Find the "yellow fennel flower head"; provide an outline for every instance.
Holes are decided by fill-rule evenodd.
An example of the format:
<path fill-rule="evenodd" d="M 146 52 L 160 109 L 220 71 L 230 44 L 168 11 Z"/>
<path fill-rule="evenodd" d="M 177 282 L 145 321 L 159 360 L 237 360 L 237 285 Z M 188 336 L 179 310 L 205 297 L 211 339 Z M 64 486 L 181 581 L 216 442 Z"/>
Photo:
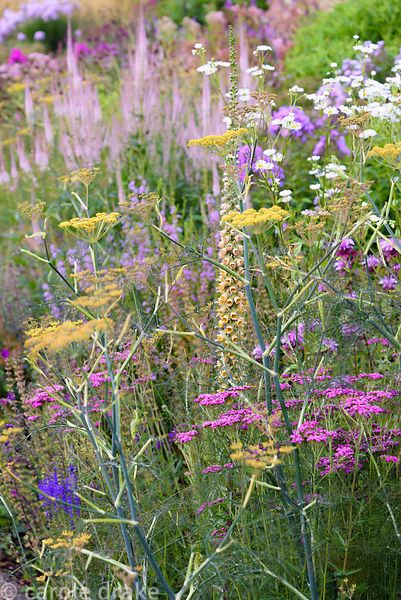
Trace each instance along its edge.
<path fill-rule="evenodd" d="M 227 222 L 235 228 L 241 230 L 245 228 L 250 229 L 253 233 L 258 234 L 263 233 L 269 226 L 282 221 L 289 215 L 289 212 L 278 206 L 271 206 L 273 207 L 256 210 L 252 208 L 248 209 L 241 213 L 237 211 L 232 211 L 222 218 L 222 222 Z"/>
<path fill-rule="evenodd" d="M 98 311 L 98 314 L 107 315 L 123 296 L 123 291 L 114 284 L 110 284 L 97 288 L 95 287 L 86 289 L 88 292 L 70 303 L 79 310 L 80 309 Z"/>
<path fill-rule="evenodd" d="M 18 211 L 25 217 L 32 220 L 37 221 L 41 215 L 46 205 L 45 202 L 37 202 L 36 204 L 32 204 L 29 202 L 25 202 L 17 205 Z"/>
<path fill-rule="evenodd" d="M 25 83 L 17 82 L 12 84 L 6 88 L 7 93 L 11 95 L 13 94 L 17 94 L 20 92 L 24 91 L 26 86 Z"/>
<path fill-rule="evenodd" d="M 119 202 L 119 206 L 126 208 L 133 214 L 139 217 L 146 219 L 150 216 L 151 213 L 154 208 L 161 200 L 160 196 L 153 192 L 138 194 L 133 193 L 128 197 L 128 201 Z"/>
<path fill-rule="evenodd" d="M 230 456 L 232 460 L 242 462 L 247 466 L 253 469 L 258 470 L 270 469 L 273 468 L 281 463 L 281 454 L 287 454 L 293 450 L 293 448 L 289 446 L 278 448 L 278 446 L 274 440 L 270 439 L 257 444 L 243 448 L 241 443 L 232 444 L 231 447 L 234 451 Z"/>
<path fill-rule="evenodd" d="M 201 146 L 199 147 L 205 148 L 215 154 L 224 155 L 234 142 L 237 142 L 248 133 L 248 129 L 244 128 L 240 128 L 238 129 L 228 130 L 224 133 L 220 135 L 210 135 L 188 141 L 188 147 Z"/>
<path fill-rule="evenodd" d="M 77 217 L 73 218 L 68 221 L 64 221 L 59 224 L 59 227 L 66 230 L 77 238 L 89 241 L 92 243 L 96 242 L 102 238 L 115 223 L 119 220 L 120 215 L 117 211 L 110 213 L 98 213 L 92 217 Z"/>
<path fill-rule="evenodd" d="M 35 326 L 25 332 L 27 337 L 25 344 L 25 348 L 28 355 L 35 358 L 41 351 L 51 354 L 60 352 L 73 343 L 82 343 L 88 340 L 96 333 L 105 333 L 111 330 L 113 323 L 111 319 L 107 318 L 100 318 L 84 322 L 80 320 L 60 322 L 55 321 L 43 327 Z"/>
<path fill-rule="evenodd" d="M 9 427 L 5 421 L 4 420 L 0 420 L 0 443 L 6 443 L 10 440 L 11 436 L 20 433 L 21 433 L 25 430 L 23 428 L 15 427 Z"/>
<path fill-rule="evenodd" d="M 391 143 L 387 144 L 382 147 L 376 146 L 369 151 L 367 155 L 369 157 L 375 158 L 379 160 L 382 160 L 392 166 L 396 167 L 400 167 L 401 153 L 401 142 L 394 143 L 396 144 Z"/>
<path fill-rule="evenodd" d="M 92 168 L 82 168 L 72 174 L 86 186 L 88 186 L 93 182 L 97 175 L 99 171 L 99 168 L 96 167 Z"/>
<path fill-rule="evenodd" d="M 86 546 L 90 539 L 91 535 L 85 532 L 80 534 L 76 534 L 76 532 L 68 530 L 64 530 L 59 537 L 55 538 L 47 538 L 42 540 L 43 544 L 48 547 L 54 549 L 75 549 L 79 550 Z"/>

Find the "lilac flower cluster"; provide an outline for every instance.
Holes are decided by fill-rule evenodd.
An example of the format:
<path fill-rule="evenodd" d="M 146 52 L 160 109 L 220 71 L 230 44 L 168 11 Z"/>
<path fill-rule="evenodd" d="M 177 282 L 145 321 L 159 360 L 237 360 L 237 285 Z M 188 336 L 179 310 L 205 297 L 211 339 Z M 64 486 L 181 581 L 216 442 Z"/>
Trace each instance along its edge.
<path fill-rule="evenodd" d="M 0 43 L 2 43 L 19 27 L 31 20 L 40 19 L 46 22 L 58 19 L 62 16 L 71 16 L 78 7 L 77 3 L 71 0 L 44 0 L 42 1 L 33 1 L 22 4 L 17 11 L 9 9 L 5 9 L 0 20 Z"/>
<path fill-rule="evenodd" d="M 395 290 L 398 283 L 398 279 L 397 275 L 400 270 L 401 266 L 398 260 L 400 253 L 395 244 L 400 244 L 400 240 L 391 241 L 382 238 L 378 242 L 379 255 L 383 258 L 379 259 L 373 254 L 366 255 L 366 266 L 371 273 L 378 273 L 380 268 L 385 269 L 385 272 L 379 280 L 379 283 L 384 291 L 390 292 Z M 365 264 L 363 255 L 358 252 L 355 247 L 355 241 L 350 238 L 344 238 L 341 242 L 336 251 L 336 257 L 335 268 L 339 273 L 344 274 L 350 272 L 358 262 L 363 265 Z"/>

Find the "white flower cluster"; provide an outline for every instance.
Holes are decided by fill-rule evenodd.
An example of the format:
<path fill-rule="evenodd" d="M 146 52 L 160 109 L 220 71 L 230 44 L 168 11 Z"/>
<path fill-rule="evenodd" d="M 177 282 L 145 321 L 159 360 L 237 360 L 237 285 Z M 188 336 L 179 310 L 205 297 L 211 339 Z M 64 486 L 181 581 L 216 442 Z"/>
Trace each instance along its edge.
<path fill-rule="evenodd" d="M 219 67 L 223 67 L 227 68 L 230 67 L 230 63 L 226 61 L 215 61 L 212 59 L 197 68 L 197 71 L 204 74 L 205 75 L 209 76 L 217 72 L 218 68 Z"/>
<path fill-rule="evenodd" d="M 343 115 L 347 117 L 354 116 L 362 112 L 370 114 L 373 118 L 394 123 L 398 122 L 401 118 L 401 55 L 396 59 L 392 70 L 392 74 L 383 81 L 376 80 L 376 72 L 373 68 L 372 58 L 375 53 L 383 48 L 383 43 L 372 43 L 366 42 L 362 44 L 358 42 L 353 48 L 359 55 L 352 62 L 360 65 L 360 69 L 356 70 L 354 74 L 345 68 L 338 69 L 335 76 L 323 79 L 321 88 L 315 93 L 305 95 L 313 104 L 314 109 L 329 117 Z M 376 136 L 374 129 L 370 129 L 360 137 L 365 139 Z M 334 100 L 340 89 L 344 99 L 338 103 Z M 334 62 L 331 67 L 337 66 Z M 358 36 L 353 37 L 359 41 Z"/>
<path fill-rule="evenodd" d="M 290 113 L 281 119 L 277 118 L 272 120 L 272 125 L 276 125 L 281 126 L 282 129 L 290 131 L 297 131 L 302 128 L 302 124 L 295 120 L 295 116 L 294 113 Z"/>

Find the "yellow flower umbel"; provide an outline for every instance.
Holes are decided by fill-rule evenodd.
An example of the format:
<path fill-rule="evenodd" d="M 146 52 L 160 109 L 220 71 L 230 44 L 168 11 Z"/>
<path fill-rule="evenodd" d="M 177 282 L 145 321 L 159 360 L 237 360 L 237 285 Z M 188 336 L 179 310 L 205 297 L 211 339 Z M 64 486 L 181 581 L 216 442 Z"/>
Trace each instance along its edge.
<path fill-rule="evenodd" d="M 112 327 L 112 320 L 105 317 L 84 322 L 80 320 L 76 321 L 54 322 L 44 327 L 35 327 L 31 328 L 26 331 L 27 340 L 25 342 L 25 346 L 28 356 L 35 357 L 41 352 L 56 353 L 61 351 L 67 347 L 72 343 L 79 343 L 84 342 L 91 338 L 95 333 L 103 333 L 109 331 Z"/>
<path fill-rule="evenodd" d="M 74 173 L 74 174 L 79 181 L 86 186 L 89 186 L 95 179 L 99 171 L 99 168 L 95 167 L 93 168 L 82 168 Z"/>
<path fill-rule="evenodd" d="M 88 288 L 85 295 L 82 295 L 77 299 L 69 303 L 79 309 L 87 309 L 92 311 L 96 311 L 103 316 L 107 315 L 123 296 L 123 291 L 114 284 L 109 284 L 98 288 L 94 287 Z"/>
<path fill-rule="evenodd" d="M 383 161 L 393 167 L 400 168 L 401 164 L 401 142 L 398 142 L 394 144 L 391 143 L 387 144 L 383 147 L 375 146 L 368 152 L 367 157 L 372 157 Z"/>
<path fill-rule="evenodd" d="M 8 442 L 12 435 L 14 435 L 23 432 L 24 430 L 23 428 L 15 427 L 8 427 L 6 422 L 4 420 L 0 420 L 0 443 L 4 443 Z"/>
<path fill-rule="evenodd" d="M 278 448 L 277 443 L 272 439 L 257 444 L 243 448 L 242 443 L 235 443 L 231 445 L 231 449 L 237 451 L 230 455 L 231 459 L 235 461 L 242 461 L 245 465 L 257 470 L 269 469 L 273 468 L 281 463 L 281 455 L 289 454 L 295 449 L 291 446 L 283 446 Z"/>
<path fill-rule="evenodd" d="M 74 236 L 80 239 L 95 243 L 100 240 L 119 219 L 120 215 L 118 212 L 106 213 L 101 212 L 92 217 L 77 217 L 73 218 L 68 221 L 64 221 L 59 224 L 60 229 L 65 229 Z"/>
<path fill-rule="evenodd" d="M 201 138 L 193 139 L 188 142 L 188 147 L 199 146 L 205 148 L 215 154 L 224 156 L 233 144 L 234 142 L 238 142 L 240 138 L 247 134 L 248 130 L 245 128 L 240 128 L 238 129 L 229 130 L 221 135 L 209 135 Z"/>
<path fill-rule="evenodd" d="M 89 541 L 91 537 L 91 535 L 85 532 L 78 534 L 76 532 L 68 530 L 64 530 L 58 538 L 47 538 L 43 540 L 43 544 L 48 547 L 52 549 L 74 549 L 79 550 L 85 547 Z"/>
<path fill-rule="evenodd" d="M 223 217 L 222 221 L 230 224 L 235 228 L 240 230 L 247 228 L 256 234 L 261 233 L 266 230 L 269 226 L 282 221 L 290 214 L 285 210 L 278 206 L 272 206 L 274 207 L 257 210 L 252 208 L 248 209 L 241 213 L 237 211 L 232 211 Z"/>
<path fill-rule="evenodd" d="M 34 220 L 32 221 L 37 221 L 42 214 L 44 209 L 46 205 L 45 202 L 37 202 L 36 204 L 32 204 L 28 202 L 24 202 L 17 205 L 18 210 L 24 217 Z"/>

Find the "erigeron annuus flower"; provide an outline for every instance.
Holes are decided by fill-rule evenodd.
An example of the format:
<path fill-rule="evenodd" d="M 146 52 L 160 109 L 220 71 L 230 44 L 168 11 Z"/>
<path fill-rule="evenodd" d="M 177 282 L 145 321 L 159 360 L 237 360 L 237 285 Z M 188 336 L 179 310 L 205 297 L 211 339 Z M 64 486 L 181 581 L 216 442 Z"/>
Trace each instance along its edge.
<path fill-rule="evenodd" d="M 204 47 L 202 43 L 195 43 L 193 48 L 192 50 L 192 54 L 194 55 L 201 54 L 204 49 Z"/>
<path fill-rule="evenodd" d="M 209 76 L 217 72 L 217 68 L 216 64 L 212 61 L 210 61 L 202 65 L 197 68 L 197 71 L 206 75 Z"/>
<path fill-rule="evenodd" d="M 336 107 L 332 106 L 329 106 L 323 110 L 323 114 L 324 114 L 327 116 L 333 116 L 338 114 L 339 112 L 339 111 Z"/>
<path fill-rule="evenodd" d="M 250 90 L 247 88 L 240 88 L 238 91 L 237 96 L 238 94 L 238 100 L 241 102 L 249 102 L 251 98 Z"/>
<path fill-rule="evenodd" d="M 289 93 L 303 93 L 305 89 L 297 85 L 295 85 L 290 88 L 289 89 Z"/>
<path fill-rule="evenodd" d="M 291 201 L 292 197 L 292 191 L 288 189 L 287 189 L 279 192 L 279 201 L 283 203 L 288 203 Z"/>
<path fill-rule="evenodd" d="M 197 71 L 206 75 L 209 76 L 217 72 L 219 66 L 220 67 L 229 67 L 231 63 L 224 61 L 217 61 L 211 60 L 197 68 Z"/>
<path fill-rule="evenodd" d="M 89 241 L 93 243 L 100 240 L 119 219 L 120 215 L 118 212 L 107 213 L 101 212 L 92 217 L 76 217 L 69 220 L 59 223 L 59 227 L 66 230 L 77 238 Z"/>
<path fill-rule="evenodd" d="M 256 66 L 249 68 L 245 71 L 249 74 L 255 77 L 263 75 L 264 73 L 262 69 Z"/>
<path fill-rule="evenodd" d="M 268 45 L 258 45 L 253 53 L 255 55 L 262 52 L 267 52 L 272 51 L 272 47 Z"/>
<path fill-rule="evenodd" d="M 256 169 L 260 170 L 261 171 L 266 171 L 273 170 L 275 166 L 275 164 L 271 162 L 268 162 L 262 159 L 261 159 L 257 161 L 256 161 L 255 165 Z"/>
<path fill-rule="evenodd" d="M 376 131 L 372 129 L 368 129 L 360 133 L 358 137 L 362 139 L 368 139 L 374 137 L 378 135 Z"/>
<path fill-rule="evenodd" d="M 325 175 L 327 179 L 334 179 L 338 177 L 345 177 L 346 175 L 346 166 L 335 163 L 329 163 L 325 168 Z"/>

